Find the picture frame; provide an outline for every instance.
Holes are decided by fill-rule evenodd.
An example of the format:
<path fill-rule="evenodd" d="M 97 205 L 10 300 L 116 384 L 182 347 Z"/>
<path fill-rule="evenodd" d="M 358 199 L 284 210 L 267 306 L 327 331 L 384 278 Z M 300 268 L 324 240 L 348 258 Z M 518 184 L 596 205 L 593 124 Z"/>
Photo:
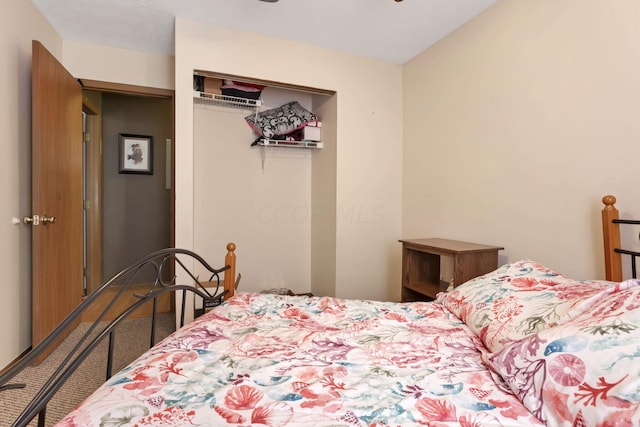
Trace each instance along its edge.
<path fill-rule="evenodd" d="M 124 133 L 119 133 L 119 174 L 142 174 L 153 175 L 153 136 L 139 135 Z"/>

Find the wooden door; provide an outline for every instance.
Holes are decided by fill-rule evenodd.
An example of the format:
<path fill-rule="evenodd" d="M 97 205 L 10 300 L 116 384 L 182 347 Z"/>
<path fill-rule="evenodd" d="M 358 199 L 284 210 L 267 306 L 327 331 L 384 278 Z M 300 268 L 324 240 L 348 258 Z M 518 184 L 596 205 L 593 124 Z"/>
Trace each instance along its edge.
<path fill-rule="evenodd" d="M 32 47 L 32 258 L 32 346 L 37 344 L 80 303 L 82 297 L 83 255 L 82 216 L 82 94 L 81 85 L 55 58 L 41 43 L 33 40 Z"/>

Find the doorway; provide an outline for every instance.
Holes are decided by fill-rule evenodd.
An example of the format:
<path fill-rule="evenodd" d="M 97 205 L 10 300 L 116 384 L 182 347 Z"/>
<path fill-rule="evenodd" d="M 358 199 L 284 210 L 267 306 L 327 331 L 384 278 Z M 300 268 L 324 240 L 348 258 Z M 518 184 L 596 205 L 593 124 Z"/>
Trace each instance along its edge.
<path fill-rule="evenodd" d="M 83 82 L 83 109 L 85 114 L 84 185 L 84 232 L 84 294 L 88 295 L 119 271 L 141 257 L 156 250 L 174 246 L 174 200 L 173 169 L 174 147 L 173 90 L 159 95 L 158 90 L 126 86 Z M 129 137 L 141 138 L 145 145 L 145 167 L 143 171 L 131 170 L 122 165 L 126 155 L 123 151 L 123 142 Z"/>
<path fill-rule="evenodd" d="M 102 174 L 95 172 L 103 168 L 94 166 L 89 173 L 95 174 L 92 180 L 82 179 L 88 165 L 84 160 L 83 151 L 90 150 L 93 161 L 101 165 L 103 148 L 101 99 L 93 103 L 83 90 L 161 98 L 169 101 L 169 117 L 158 121 L 165 121 L 170 125 L 169 137 L 173 138 L 174 108 L 174 91 L 93 81 L 80 81 L 71 75 L 41 43 L 34 39 L 32 46 L 31 104 L 32 108 L 32 214 L 24 220 L 32 225 L 32 346 L 38 345 L 80 302 L 87 289 L 83 287 L 83 274 L 92 269 L 93 263 L 83 264 L 83 255 L 88 245 L 83 232 L 83 225 L 89 217 L 95 218 L 90 225 L 101 232 L 92 235 L 101 239 L 103 234 L 102 225 L 103 185 Z M 173 215 L 175 203 L 174 185 L 171 179 L 169 216 L 172 220 L 167 233 L 172 246 L 174 241 Z M 99 265 L 102 269 L 102 245 L 92 241 L 92 256 L 100 259 Z M 87 118 L 95 139 L 90 134 L 82 135 L 83 125 L 81 113 Z M 86 313 L 80 321 L 94 321 L 99 313 Z M 83 184 L 86 180 L 84 189 L 93 188 L 94 194 L 83 194 Z M 103 274 L 96 275 L 94 287 L 101 283 Z M 83 215 L 83 207 L 92 211 L 90 215 Z M 105 306 L 112 298 L 104 293 Z M 173 160 L 168 169 L 173 171 Z M 38 362 L 47 355 L 42 354 Z M 139 315 L 148 315 L 148 311 Z"/>

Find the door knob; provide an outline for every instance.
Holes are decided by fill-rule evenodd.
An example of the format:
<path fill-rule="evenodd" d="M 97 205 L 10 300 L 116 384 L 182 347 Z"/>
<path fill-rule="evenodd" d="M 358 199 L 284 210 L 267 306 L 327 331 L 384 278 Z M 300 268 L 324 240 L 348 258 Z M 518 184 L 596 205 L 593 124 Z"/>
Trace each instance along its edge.
<path fill-rule="evenodd" d="M 54 216 L 48 216 L 45 214 L 41 216 L 37 215 L 33 215 L 32 217 L 25 216 L 22 221 L 26 224 L 39 225 L 41 222 L 44 226 L 45 225 L 49 223 L 55 223 L 56 219 Z"/>
<path fill-rule="evenodd" d="M 31 217 L 26 216 L 23 218 L 23 222 L 26 224 L 39 225 L 40 221 L 40 219 L 38 215 L 35 215 Z"/>

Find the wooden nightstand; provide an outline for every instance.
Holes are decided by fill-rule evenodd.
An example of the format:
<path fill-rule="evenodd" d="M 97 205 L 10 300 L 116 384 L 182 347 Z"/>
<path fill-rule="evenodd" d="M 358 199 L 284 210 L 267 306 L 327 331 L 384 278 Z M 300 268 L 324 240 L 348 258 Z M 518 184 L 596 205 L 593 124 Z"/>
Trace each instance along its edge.
<path fill-rule="evenodd" d="M 437 293 L 447 290 L 451 283 L 441 281 L 440 268 L 441 256 L 451 257 L 453 262 L 453 274 L 452 283 L 454 287 L 476 277 L 495 270 L 498 265 L 498 251 L 505 248 L 500 247 L 439 238 L 425 238 L 417 239 L 398 240 L 403 244 L 402 255 L 402 302 L 434 299 Z"/>

